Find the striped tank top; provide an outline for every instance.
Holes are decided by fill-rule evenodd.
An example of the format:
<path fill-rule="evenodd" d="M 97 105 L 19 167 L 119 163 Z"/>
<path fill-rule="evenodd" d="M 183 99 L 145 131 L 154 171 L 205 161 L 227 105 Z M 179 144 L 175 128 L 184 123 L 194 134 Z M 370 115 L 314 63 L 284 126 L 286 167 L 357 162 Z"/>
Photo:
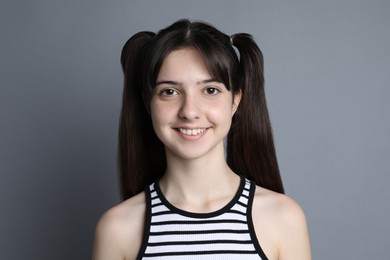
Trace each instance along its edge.
<path fill-rule="evenodd" d="M 169 203 L 163 195 L 157 181 L 146 188 L 146 197 L 147 209 L 143 242 L 139 253 L 137 259 L 164 260 L 172 259 L 189 260 L 204 260 L 208 259 L 223 260 L 244 260 L 267 259 L 255 235 L 251 212 L 255 189 L 255 184 L 245 178 L 241 178 L 240 186 L 234 198 L 225 206 L 219 210 L 211 213 L 193 213 L 181 210 Z"/>

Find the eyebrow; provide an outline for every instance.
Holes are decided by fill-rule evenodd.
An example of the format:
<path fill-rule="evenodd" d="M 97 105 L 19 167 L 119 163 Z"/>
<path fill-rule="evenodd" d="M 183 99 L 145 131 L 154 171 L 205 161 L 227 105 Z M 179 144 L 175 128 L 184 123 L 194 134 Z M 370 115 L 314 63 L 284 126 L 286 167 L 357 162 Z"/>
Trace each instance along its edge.
<path fill-rule="evenodd" d="M 155 86 L 162 85 L 160 84 L 176 85 L 180 85 L 182 84 L 176 81 L 164 80 L 156 82 Z M 205 84 L 214 82 L 217 83 L 222 83 L 218 80 L 213 78 L 209 79 L 208 79 L 196 82 L 197 85 L 201 84 Z"/>

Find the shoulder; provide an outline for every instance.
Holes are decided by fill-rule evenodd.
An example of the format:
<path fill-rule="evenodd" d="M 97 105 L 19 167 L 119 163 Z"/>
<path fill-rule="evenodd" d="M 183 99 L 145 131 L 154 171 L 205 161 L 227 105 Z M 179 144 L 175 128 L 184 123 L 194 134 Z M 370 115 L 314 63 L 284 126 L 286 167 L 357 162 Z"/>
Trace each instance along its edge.
<path fill-rule="evenodd" d="M 144 223 L 146 207 L 145 197 L 145 193 L 143 192 L 117 205 L 105 212 L 99 220 L 96 227 L 93 254 L 93 260 L 108 259 L 135 259 L 141 246 L 143 235 Z"/>
<path fill-rule="evenodd" d="M 274 255 L 276 259 L 311 259 L 310 254 L 310 247 L 309 238 L 306 220 L 304 212 L 300 205 L 295 201 L 286 195 L 278 193 L 256 186 L 253 204 L 252 212 L 256 235 L 260 238 L 260 242 L 266 245 L 270 254 Z"/>
<path fill-rule="evenodd" d="M 275 218 L 280 222 L 277 224 L 283 224 L 287 225 L 292 224 L 299 222 L 305 221 L 305 218 L 303 210 L 299 204 L 288 196 L 257 186 L 256 185 L 256 189 L 254 198 L 254 202 L 253 206 L 254 210 L 261 211 L 263 215 L 265 213 L 273 218 Z"/>

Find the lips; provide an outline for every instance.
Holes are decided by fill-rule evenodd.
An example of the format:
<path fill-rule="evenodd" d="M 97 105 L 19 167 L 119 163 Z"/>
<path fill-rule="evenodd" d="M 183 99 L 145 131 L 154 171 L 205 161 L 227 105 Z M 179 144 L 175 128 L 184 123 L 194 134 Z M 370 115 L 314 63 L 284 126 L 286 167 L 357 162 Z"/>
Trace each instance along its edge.
<path fill-rule="evenodd" d="M 206 131 L 206 128 L 199 128 L 191 129 L 181 128 L 176 129 L 181 133 L 185 135 L 191 136 L 195 136 L 200 134 Z"/>

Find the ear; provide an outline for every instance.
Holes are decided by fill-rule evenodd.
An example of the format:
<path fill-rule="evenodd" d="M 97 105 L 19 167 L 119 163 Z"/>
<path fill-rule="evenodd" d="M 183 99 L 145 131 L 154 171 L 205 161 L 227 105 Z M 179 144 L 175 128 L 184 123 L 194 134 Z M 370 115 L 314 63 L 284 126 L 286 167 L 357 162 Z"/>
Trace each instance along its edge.
<path fill-rule="evenodd" d="M 242 96 L 242 92 L 240 89 L 239 91 L 233 94 L 233 98 L 232 111 L 232 117 L 234 114 L 237 110 L 241 100 Z"/>

